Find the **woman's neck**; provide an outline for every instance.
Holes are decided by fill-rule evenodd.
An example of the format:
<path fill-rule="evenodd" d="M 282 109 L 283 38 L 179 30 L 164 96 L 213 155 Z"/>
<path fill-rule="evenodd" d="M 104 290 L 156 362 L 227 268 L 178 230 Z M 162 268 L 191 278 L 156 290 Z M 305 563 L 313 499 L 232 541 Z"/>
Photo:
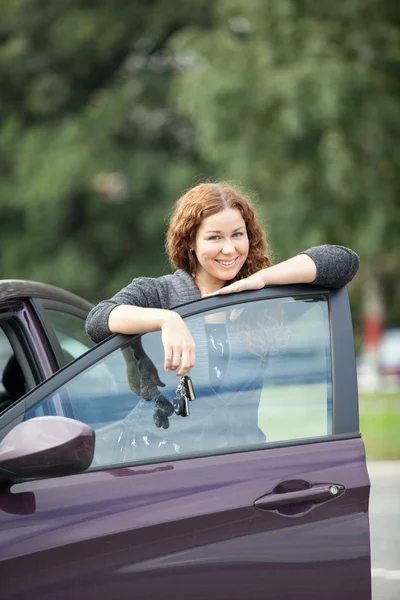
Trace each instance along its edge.
<path fill-rule="evenodd" d="M 224 286 L 226 282 L 209 276 L 208 273 L 198 272 L 193 275 L 194 280 L 201 293 L 202 297 L 206 295 L 211 294 L 219 290 Z"/>

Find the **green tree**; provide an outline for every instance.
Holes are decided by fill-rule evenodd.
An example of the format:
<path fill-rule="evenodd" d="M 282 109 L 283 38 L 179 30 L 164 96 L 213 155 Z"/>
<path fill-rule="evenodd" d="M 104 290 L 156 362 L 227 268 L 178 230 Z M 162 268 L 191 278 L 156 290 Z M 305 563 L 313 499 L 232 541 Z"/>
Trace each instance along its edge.
<path fill-rule="evenodd" d="M 400 41 L 398 23 L 393 25 L 392 2 L 366 2 L 362 0 L 343 0 L 329 5 L 305 0 L 216 0 L 211 26 L 188 28 L 175 35 L 174 50 L 191 54 L 197 67 L 178 75 L 176 84 L 180 110 L 195 123 L 199 146 L 203 155 L 214 162 L 221 176 L 240 181 L 258 193 L 260 205 L 270 225 L 270 234 L 279 256 L 290 254 L 306 245 L 328 241 L 350 245 L 360 252 L 364 260 L 373 263 L 377 256 L 396 251 L 399 237 L 400 213 L 398 200 L 400 153 L 397 141 L 400 132 L 399 109 L 399 79 Z"/>
<path fill-rule="evenodd" d="M 167 47 L 170 36 L 189 23 L 208 23 L 207 1 L 195 0 L 189 7 L 184 0 L 149 0 L 145 2 L 127 2 L 123 0 L 3 0 L 0 26 L 0 219 L 2 226 L 0 245 L 0 265 L 3 278 L 23 278 L 43 280 L 66 287 L 93 300 L 107 296 L 139 274 L 158 274 L 167 267 L 162 243 L 166 215 L 180 191 L 211 170 L 204 161 L 198 161 L 191 125 L 176 112 L 171 91 L 172 75 L 185 67 L 184 58 L 173 57 Z"/>
<path fill-rule="evenodd" d="M 400 263 L 399 258 L 400 218 L 399 190 L 400 186 L 399 116 L 400 8 L 395 1 L 340 0 L 330 4 L 308 0 L 215 0 L 211 26 L 180 31 L 174 38 L 174 51 L 192 53 L 195 68 L 177 76 L 176 86 L 180 110 L 195 123 L 200 152 L 215 164 L 220 176 L 242 183 L 257 193 L 260 207 L 266 218 L 273 247 L 280 259 L 307 246 L 327 242 L 347 245 L 359 252 L 362 262 L 353 297 L 358 348 L 363 344 L 370 363 L 371 385 L 379 385 L 377 351 L 376 322 L 384 324 L 387 305 L 393 323 L 399 323 Z M 384 295 L 391 288 L 392 295 Z"/>

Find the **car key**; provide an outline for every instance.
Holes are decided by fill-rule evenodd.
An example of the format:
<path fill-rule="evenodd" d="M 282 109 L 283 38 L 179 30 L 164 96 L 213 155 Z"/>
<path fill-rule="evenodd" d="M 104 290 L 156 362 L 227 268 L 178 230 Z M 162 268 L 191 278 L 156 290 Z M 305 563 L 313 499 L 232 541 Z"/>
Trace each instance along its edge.
<path fill-rule="evenodd" d="M 190 412 L 189 407 L 189 401 L 194 401 L 195 397 L 194 388 L 190 377 L 186 375 L 182 377 L 175 393 L 175 396 L 173 404 L 174 410 L 177 415 L 184 417 L 189 416 Z"/>
<path fill-rule="evenodd" d="M 186 375 L 182 377 L 181 382 L 184 388 L 185 394 L 189 401 L 194 401 L 196 398 L 193 385 L 191 378 L 187 375 Z"/>

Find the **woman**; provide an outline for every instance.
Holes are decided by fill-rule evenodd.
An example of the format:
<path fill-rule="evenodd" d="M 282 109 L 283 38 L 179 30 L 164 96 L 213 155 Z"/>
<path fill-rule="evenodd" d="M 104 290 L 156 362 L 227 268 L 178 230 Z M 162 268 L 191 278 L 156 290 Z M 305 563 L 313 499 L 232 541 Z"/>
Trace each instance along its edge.
<path fill-rule="evenodd" d="M 265 235 L 248 199 L 227 183 L 203 183 L 189 190 L 176 203 L 167 234 L 167 252 L 175 273 L 156 278 L 139 277 L 110 299 L 100 302 L 87 317 L 87 332 L 96 343 L 114 333 L 133 334 L 161 330 L 165 369 L 182 376 L 191 371 L 195 390 L 200 393 L 199 401 L 193 403 L 190 419 L 174 418 L 171 428 L 169 420 L 174 414 L 174 388 L 171 381 L 165 385 L 160 380 L 154 361 L 159 365 L 159 359 L 147 356 L 139 340 L 133 344 L 133 356 L 125 353 L 130 387 L 141 399 L 124 420 L 115 448 L 115 461 L 156 457 L 180 452 L 263 443 L 265 438 L 258 425 L 258 408 L 269 357 L 274 354 L 274 344 L 281 348 L 285 330 L 271 313 L 256 315 L 255 307 L 251 310 L 218 311 L 189 323 L 197 342 L 197 362 L 195 343 L 187 325 L 173 308 L 179 305 L 213 294 L 222 294 L 262 288 L 266 285 L 305 283 L 336 287 L 347 284 L 358 270 L 359 258 L 353 251 L 339 246 L 317 246 L 273 267 Z M 252 355 L 250 372 L 240 376 L 241 370 L 246 369 L 246 351 Z M 254 318 L 259 320 L 255 325 L 248 320 Z M 232 371 L 237 382 L 232 386 Z"/>
<path fill-rule="evenodd" d="M 248 199 L 227 183 L 203 183 L 189 190 L 176 203 L 167 234 L 167 250 L 170 261 L 177 270 L 173 274 L 155 278 L 138 278 L 110 299 L 101 302 L 89 313 L 86 324 L 87 332 L 96 343 L 115 333 L 138 334 L 161 330 L 165 354 L 165 370 L 175 370 L 178 376 L 183 376 L 191 370 L 195 363 L 195 343 L 183 319 L 172 309 L 181 304 L 213 294 L 223 294 L 261 288 L 267 285 L 276 285 L 302 283 L 313 283 L 321 286 L 340 287 L 350 282 L 358 270 L 359 258 L 352 250 L 339 246 L 325 245 L 311 248 L 288 260 L 272 266 L 265 234 Z"/>

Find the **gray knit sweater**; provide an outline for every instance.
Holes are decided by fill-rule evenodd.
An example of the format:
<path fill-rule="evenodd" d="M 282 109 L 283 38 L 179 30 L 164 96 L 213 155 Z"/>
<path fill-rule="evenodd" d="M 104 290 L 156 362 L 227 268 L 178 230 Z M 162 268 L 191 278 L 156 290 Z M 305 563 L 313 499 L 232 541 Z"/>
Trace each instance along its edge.
<path fill-rule="evenodd" d="M 133 305 L 146 308 L 155 308 L 170 309 L 185 303 L 201 299 L 200 291 L 190 274 L 182 270 L 178 270 L 174 273 L 156 278 L 144 277 L 137 278 L 110 299 L 102 301 L 92 309 L 87 318 L 86 325 L 86 331 L 93 341 L 98 343 L 112 334 L 108 326 L 108 318 L 111 311 L 118 305 Z M 344 286 L 352 280 L 359 267 L 359 257 L 355 252 L 342 246 L 332 245 L 322 245 L 306 250 L 300 254 L 306 254 L 312 258 L 316 266 L 317 274 L 314 285 L 338 288 Z"/>

